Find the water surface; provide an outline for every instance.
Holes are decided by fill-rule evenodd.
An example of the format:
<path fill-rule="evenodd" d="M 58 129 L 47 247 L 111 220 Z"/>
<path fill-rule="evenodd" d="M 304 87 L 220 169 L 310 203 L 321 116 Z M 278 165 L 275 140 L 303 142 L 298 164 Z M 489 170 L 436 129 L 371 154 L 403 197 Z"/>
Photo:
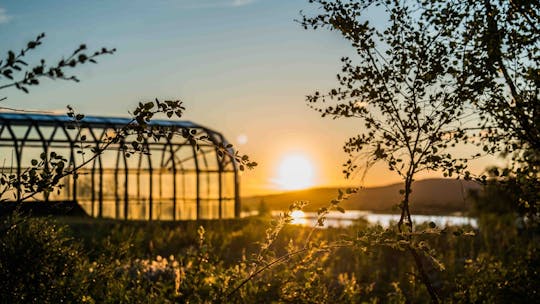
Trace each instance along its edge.
<path fill-rule="evenodd" d="M 332 211 L 328 214 L 325 227 L 345 227 L 353 225 L 358 219 L 364 219 L 373 224 L 379 224 L 384 227 L 388 227 L 393 222 L 397 222 L 399 219 L 399 214 L 383 214 L 373 213 L 369 211 L 357 210 L 348 210 L 344 213 L 336 211 Z M 412 219 L 415 224 L 434 222 L 438 227 L 470 225 L 475 228 L 478 228 L 477 219 L 463 216 L 443 215 L 412 215 Z M 292 215 L 294 219 L 292 223 L 298 225 L 312 226 L 316 224 L 317 218 L 317 212 L 312 212 L 294 211 Z M 277 216 L 283 211 L 272 211 L 272 216 Z"/>

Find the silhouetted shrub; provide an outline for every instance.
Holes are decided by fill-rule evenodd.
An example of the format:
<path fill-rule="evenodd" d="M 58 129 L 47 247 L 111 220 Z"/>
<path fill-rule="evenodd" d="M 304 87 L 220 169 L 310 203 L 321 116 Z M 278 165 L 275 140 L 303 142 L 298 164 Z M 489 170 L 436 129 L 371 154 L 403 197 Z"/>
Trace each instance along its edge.
<path fill-rule="evenodd" d="M 81 252 L 79 246 L 66 232 L 66 227 L 59 225 L 47 218 L 27 218 L 16 213 L 2 219 L 0 229 L 0 303 L 47 303 L 76 302 L 79 286 L 74 277 L 79 269 Z"/>

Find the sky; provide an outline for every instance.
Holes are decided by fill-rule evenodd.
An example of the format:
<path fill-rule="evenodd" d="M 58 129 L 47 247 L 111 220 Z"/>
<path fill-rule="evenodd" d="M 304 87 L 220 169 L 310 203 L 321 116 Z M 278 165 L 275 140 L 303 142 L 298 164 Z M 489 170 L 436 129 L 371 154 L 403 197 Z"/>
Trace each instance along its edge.
<path fill-rule="evenodd" d="M 348 180 L 343 178 L 341 165 L 348 157 L 342 150 L 343 143 L 362 129 L 359 121 L 343 119 L 339 120 L 324 119 L 306 105 L 305 96 L 317 90 L 329 89 L 336 85 L 336 74 L 340 69 L 340 58 L 353 52 L 347 42 L 336 33 L 325 31 L 306 31 L 295 20 L 300 18 L 300 11 L 311 12 L 314 8 L 305 0 L 210 0 L 104 1 L 48 0 L 0 1 L 0 54 L 5 54 L 8 49 L 18 49 L 41 32 L 47 33 L 44 43 L 30 60 L 35 63 L 42 57 L 52 62 L 70 53 L 82 42 L 91 50 L 105 47 L 118 49 L 114 55 L 100 58 L 97 65 L 84 66 L 76 70 L 80 83 L 47 81 L 27 94 L 14 90 L 1 92 L 8 97 L 3 106 L 63 113 L 68 103 L 84 114 L 115 116 L 126 116 L 141 101 L 159 99 L 182 99 L 187 109 L 184 118 L 219 131 L 242 153 L 260 164 L 256 169 L 242 173 L 241 182 L 242 195 L 250 195 L 283 191 L 283 167 L 295 157 L 312 173 L 310 184 L 317 187 L 336 186 L 377 186 L 400 182 L 399 177 L 382 166 L 375 166 L 361 182 L 358 176 Z M 482 171 L 488 163 L 486 159 L 472 164 L 473 173 Z M 419 177 L 440 177 L 441 173 L 431 172 Z"/>

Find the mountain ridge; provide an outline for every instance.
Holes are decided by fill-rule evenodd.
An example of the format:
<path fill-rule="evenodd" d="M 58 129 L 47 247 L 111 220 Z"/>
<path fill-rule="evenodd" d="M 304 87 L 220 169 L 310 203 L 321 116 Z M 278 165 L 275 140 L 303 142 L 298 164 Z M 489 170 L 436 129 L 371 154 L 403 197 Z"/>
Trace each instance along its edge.
<path fill-rule="evenodd" d="M 472 203 L 469 193 L 473 191 L 479 191 L 483 188 L 477 182 L 452 179 L 439 178 L 419 180 L 413 183 L 410 201 L 411 212 L 429 214 L 444 214 L 469 211 Z M 257 210 L 263 201 L 267 208 L 274 210 L 286 209 L 292 202 L 300 200 L 311 201 L 305 210 L 314 211 L 321 207 L 328 205 L 331 200 L 337 198 L 339 189 L 343 189 L 347 187 L 320 187 L 279 193 L 275 194 L 252 196 L 242 198 L 242 205 L 244 210 Z M 401 199 L 399 191 L 404 186 L 399 183 L 383 186 L 362 188 L 355 194 L 351 195 L 350 199 L 342 202 L 341 206 L 346 209 L 353 210 L 367 210 L 375 212 L 393 213 L 398 211 L 397 206 Z"/>

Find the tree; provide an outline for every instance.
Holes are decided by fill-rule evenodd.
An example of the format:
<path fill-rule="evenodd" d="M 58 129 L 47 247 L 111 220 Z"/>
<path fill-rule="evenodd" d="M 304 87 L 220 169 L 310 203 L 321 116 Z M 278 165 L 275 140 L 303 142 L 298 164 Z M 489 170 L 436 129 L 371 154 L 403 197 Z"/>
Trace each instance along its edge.
<path fill-rule="evenodd" d="M 540 30 L 537 25 L 540 20 L 540 3 L 536 1 L 513 1 L 499 0 L 469 1 L 430 1 L 420 1 L 425 8 L 422 18 L 434 26 L 440 35 L 463 54 L 461 63 L 464 67 L 455 77 L 460 78 L 462 83 L 461 90 L 468 101 L 493 118 L 492 124 L 502 133 L 501 139 L 506 138 L 503 143 L 514 143 L 507 149 L 512 150 L 526 146 L 535 150 L 540 150 L 540 133 L 538 113 L 540 109 L 539 93 L 540 79 L 539 61 L 540 57 Z"/>
<path fill-rule="evenodd" d="M 510 167 L 502 170 L 495 170 L 496 175 L 502 177 L 499 181 L 511 191 L 518 194 L 517 207 L 536 218 L 539 212 L 540 190 L 540 71 L 539 67 L 540 53 L 540 2 L 519 0 L 448 1 L 436 0 L 423 0 L 419 3 L 423 6 L 422 19 L 431 24 L 438 33 L 462 54 L 460 61 L 463 68 L 452 76 L 461 83 L 459 89 L 463 99 L 474 107 L 485 119 L 484 129 L 491 129 L 490 144 L 485 146 L 485 150 L 504 152 L 503 156 L 511 156 Z"/>
<path fill-rule="evenodd" d="M 350 178 L 351 172 L 359 168 L 359 161 L 364 160 L 366 169 L 376 162 L 384 162 L 390 170 L 395 171 L 403 179 L 402 200 L 399 206 L 401 214 L 397 227 L 403 238 L 409 242 L 408 249 L 414 259 L 422 281 L 430 294 L 433 302 L 438 302 L 437 295 L 426 273 L 423 260 L 411 237 L 414 231 L 410 210 L 410 196 L 414 179 L 419 172 L 430 170 L 442 170 L 447 177 L 456 174 L 471 175 L 466 171 L 468 156 L 456 157 L 453 152 L 455 145 L 469 142 L 466 119 L 474 118 L 475 113 L 469 111 L 463 98 L 459 80 L 452 76 L 461 69 L 454 46 L 438 33 L 435 26 L 416 17 L 418 8 L 414 3 L 399 1 L 379 1 L 375 0 L 355 1 L 341 1 L 309 0 L 319 5 L 321 11 L 313 17 L 304 15 L 301 24 L 307 29 L 325 28 L 338 32 L 350 42 L 356 53 L 354 58 L 344 57 L 342 71 L 337 77 L 340 86 L 325 93 L 316 92 L 307 97 L 308 104 L 325 116 L 335 118 L 358 118 L 361 124 L 360 134 L 346 141 L 344 149 L 350 156 L 344 167 L 345 176 Z M 388 19 L 386 27 L 378 28 L 366 21 L 370 9 L 381 7 Z"/>

